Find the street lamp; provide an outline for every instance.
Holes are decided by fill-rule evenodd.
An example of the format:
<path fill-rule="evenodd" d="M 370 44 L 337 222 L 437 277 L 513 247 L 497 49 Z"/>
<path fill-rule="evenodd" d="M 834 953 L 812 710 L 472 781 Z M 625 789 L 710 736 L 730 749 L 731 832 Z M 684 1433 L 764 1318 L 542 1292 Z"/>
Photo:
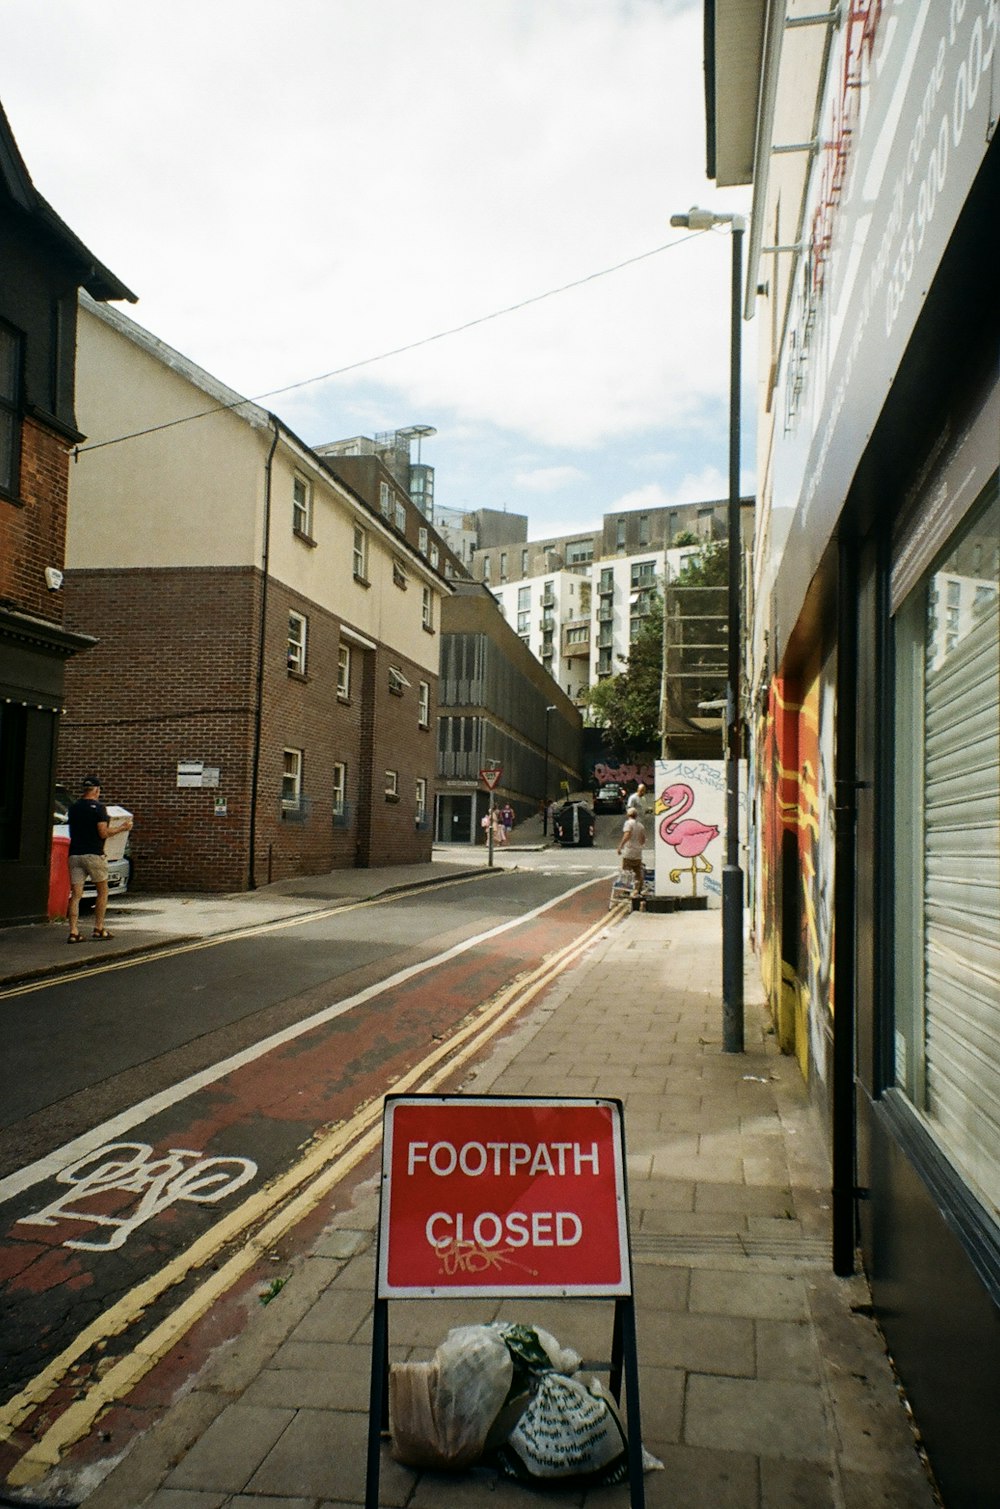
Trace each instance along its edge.
<path fill-rule="evenodd" d="M 726 860 L 722 875 L 723 971 L 723 1051 L 741 1053 L 744 1049 L 743 952 L 743 880 L 739 851 L 739 765 L 741 749 L 740 688 L 741 659 L 740 411 L 742 242 L 746 220 L 738 214 L 720 214 L 693 206 L 686 214 L 671 215 L 670 225 L 701 232 L 722 224 L 730 225 L 732 242 L 728 525 L 728 634 L 726 715 Z"/>
<path fill-rule="evenodd" d="M 548 796 L 549 786 L 549 723 L 550 715 L 557 710 L 555 705 L 548 705 L 545 709 L 545 752 L 544 775 L 543 818 L 543 837 L 547 836 L 549 800 Z"/>

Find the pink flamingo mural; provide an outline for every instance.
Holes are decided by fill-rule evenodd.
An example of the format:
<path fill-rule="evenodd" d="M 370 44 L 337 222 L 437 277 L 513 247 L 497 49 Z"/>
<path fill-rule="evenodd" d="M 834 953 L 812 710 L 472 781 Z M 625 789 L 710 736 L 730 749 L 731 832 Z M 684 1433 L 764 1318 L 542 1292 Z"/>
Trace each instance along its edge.
<path fill-rule="evenodd" d="M 655 810 L 658 816 L 662 814 L 659 829 L 661 839 L 676 850 L 678 855 L 691 861 L 690 867 L 679 867 L 669 872 L 671 883 L 678 884 L 682 870 L 690 869 L 692 880 L 692 895 L 697 895 L 697 874 L 710 873 L 713 867 L 704 855 L 704 849 L 721 834 L 718 826 L 682 816 L 694 805 L 693 789 L 685 783 L 675 783 L 665 788 L 656 801 Z"/>

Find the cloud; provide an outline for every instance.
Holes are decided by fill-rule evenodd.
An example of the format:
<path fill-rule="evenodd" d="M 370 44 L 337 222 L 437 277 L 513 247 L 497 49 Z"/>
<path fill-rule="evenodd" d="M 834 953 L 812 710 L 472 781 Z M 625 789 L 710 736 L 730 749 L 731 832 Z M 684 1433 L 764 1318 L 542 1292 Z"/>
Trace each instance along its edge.
<path fill-rule="evenodd" d="M 36 186 L 102 261 L 139 293 L 138 323 L 249 397 L 350 367 L 351 371 L 263 400 L 309 443 L 421 422 L 438 427 L 423 456 L 436 467 L 439 504 L 530 511 L 532 537 L 595 527 L 605 511 L 725 495 L 730 244 L 726 234 L 671 231 L 669 215 L 696 202 L 725 211 L 748 209 L 748 191 L 717 192 L 703 179 L 702 0 L 298 0 L 277 12 L 262 0 L 172 0 L 169 13 L 128 0 L 60 0 L 58 26 L 38 0 L 5 0 L 0 94 Z M 746 371 L 753 373 L 753 324 L 744 327 Z"/>
<path fill-rule="evenodd" d="M 544 493 L 550 493 L 563 490 L 573 483 L 585 480 L 585 473 L 577 467 L 569 465 L 541 467 L 533 471 L 518 472 L 514 478 L 514 485 L 529 491 Z"/>

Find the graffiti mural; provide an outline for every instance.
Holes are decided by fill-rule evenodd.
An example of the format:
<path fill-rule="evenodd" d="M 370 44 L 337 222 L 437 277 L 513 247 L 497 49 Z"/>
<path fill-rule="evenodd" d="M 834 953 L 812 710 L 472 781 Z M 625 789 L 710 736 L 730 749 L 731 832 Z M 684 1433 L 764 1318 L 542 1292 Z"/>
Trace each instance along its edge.
<path fill-rule="evenodd" d="M 777 676 L 770 684 L 766 710 L 757 727 L 761 788 L 759 794 L 759 885 L 763 934 L 758 938 L 764 977 L 782 1051 L 797 1054 L 804 1077 L 814 1072 L 825 1078 L 826 1036 L 833 998 L 833 878 L 834 874 L 833 777 L 835 700 L 833 659 L 829 657 L 798 682 Z"/>
<path fill-rule="evenodd" d="M 606 784 L 617 784 L 633 788 L 641 782 L 651 789 L 654 781 L 654 766 L 652 760 L 647 761 L 610 763 L 602 761 L 595 761 L 589 785 L 597 787 Z"/>
<path fill-rule="evenodd" d="M 656 895 L 706 897 L 710 908 L 720 907 L 721 903 L 726 784 L 724 763 L 720 761 L 660 761 L 656 762 L 654 793 L 654 842 Z"/>

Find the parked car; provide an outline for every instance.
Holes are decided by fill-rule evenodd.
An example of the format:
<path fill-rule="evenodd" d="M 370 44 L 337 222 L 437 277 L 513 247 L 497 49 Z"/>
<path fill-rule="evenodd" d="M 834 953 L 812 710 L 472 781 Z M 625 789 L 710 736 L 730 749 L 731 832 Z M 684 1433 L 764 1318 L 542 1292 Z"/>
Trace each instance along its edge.
<path fill-rule="evenodd" d="M 132 877 L 132 862 L 130 850 L 130 842 L 127 836 L 123 858 L 108 858 L 108 889 L 109 899 L 127 894 Z M 68 814 L 71 798 L 65 787 L 57 784 L 54 795 L 53 837 L 69 838 Z M 84 883 L 83 902 L 92 901 L 96 898 L 96 885 L 89 877 Z M 114 804 L 105 803 L 109 808 Z"/>
<path fill-rule="evenodd" d="M 597 792 L 594 801 L 594 811 L 622 814 L 625 809 L 625 794 L 623 788 L 616 783 L 601 785 Z"/>

